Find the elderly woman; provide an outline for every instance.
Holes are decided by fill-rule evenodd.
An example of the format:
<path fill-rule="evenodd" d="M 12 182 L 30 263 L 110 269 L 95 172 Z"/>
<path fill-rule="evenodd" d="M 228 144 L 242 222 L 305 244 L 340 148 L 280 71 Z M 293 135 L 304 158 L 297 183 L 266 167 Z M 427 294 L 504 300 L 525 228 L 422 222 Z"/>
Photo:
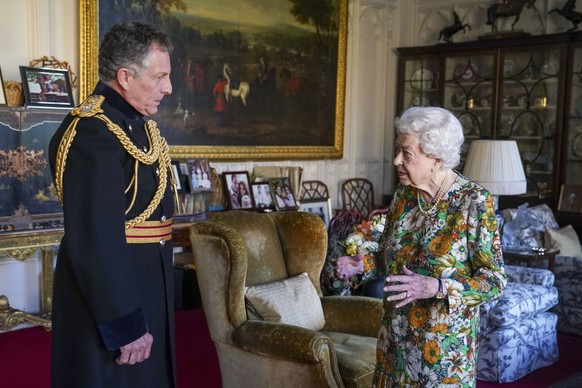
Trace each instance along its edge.
<path fill-rule="evenodd" d="M 379 336 L 374 387 L 474 387 L 476 383 L 477 333 L 479 326 L 479 305 L 498 298 L 504 289 L 506 282 L 492 196 L 486 189 L 453 170 L 460 160 L 460 150 L 464 140 L 462 126 L 449 111 L 434 107 L 409 108 L 395 123 L 397 132 L 395 164 L 400 183 L 396 189 L 389 211 L 385 237 L 386 292 L 385 311 Z"/>

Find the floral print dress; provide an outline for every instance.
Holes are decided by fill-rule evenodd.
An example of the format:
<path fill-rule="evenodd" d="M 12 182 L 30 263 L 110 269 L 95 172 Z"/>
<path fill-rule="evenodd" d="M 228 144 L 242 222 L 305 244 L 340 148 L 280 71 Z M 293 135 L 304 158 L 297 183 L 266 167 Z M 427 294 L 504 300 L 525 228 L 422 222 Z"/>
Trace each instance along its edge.
<path fill-rule="evenodd" d="M 395 308 L 396 302 L 385 302 L 385 311 L 378 339 L 376 372 L 373 387 L 476 387 L 477 336 L 479 327 L 479 305 L 497 298 L 501 295 L 506 283 L 500 242 L 491 194 L 476 183 L 459 175 L 447 193 L 436 205 L 436 211 L 424 215 L 419 209 L 417 199 L 417 189 L 410 186 L 398 186 L 388 214 L 384 253 L 387 275 L 401 274 L 403 265 L 418 274 L 444 279 L 447 289 L 446 299 L 429 298 L 416 300 L 400 308 Z"/>

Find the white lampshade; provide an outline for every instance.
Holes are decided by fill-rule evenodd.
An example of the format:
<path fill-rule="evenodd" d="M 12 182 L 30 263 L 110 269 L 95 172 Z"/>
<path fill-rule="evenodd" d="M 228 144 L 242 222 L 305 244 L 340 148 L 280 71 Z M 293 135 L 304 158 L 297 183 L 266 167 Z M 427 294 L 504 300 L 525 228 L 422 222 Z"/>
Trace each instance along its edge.
<path fill-rule="evenodd" d="M 527 183 L 517 144 L 515 140 L 475 140 L 471 144 L 463 172 L 466 177 L 470 178 L 479 183 L 489 191 L 492 195 L 514 195 L 526 193 L 527 187 Z"/>

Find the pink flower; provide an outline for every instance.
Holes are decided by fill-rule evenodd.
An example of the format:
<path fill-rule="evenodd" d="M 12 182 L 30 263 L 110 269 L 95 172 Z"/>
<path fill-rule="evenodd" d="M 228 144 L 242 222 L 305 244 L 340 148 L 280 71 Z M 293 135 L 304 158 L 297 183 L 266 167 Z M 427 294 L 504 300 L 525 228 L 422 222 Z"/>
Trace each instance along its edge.
<path fill-rule="evenodd" d="M 363 261 L 364 253 L 359 253 L 355 256 L 342 256 L 338 258 L 337 263 L 336 271 L 339 278 L 348 283 L 350 278 L 354 275 L 363 273 L 364 269 L 364 265 Z"/>

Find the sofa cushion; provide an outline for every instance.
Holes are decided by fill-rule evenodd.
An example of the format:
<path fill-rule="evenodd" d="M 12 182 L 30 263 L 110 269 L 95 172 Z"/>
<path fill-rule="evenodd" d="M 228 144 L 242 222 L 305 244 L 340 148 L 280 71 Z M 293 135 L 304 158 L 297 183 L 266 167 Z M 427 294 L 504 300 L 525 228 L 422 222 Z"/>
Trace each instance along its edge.
<path fill-rule="evenodd" d="M 320 298 L 307 273 L 303 273 L 294 277 L 271 283 L 247 287 L 245 294 L 247 313 L 250 319 L 258 319 L 267 321 L 284 323 L 319 331 L 325 324 L 324 316 Z"/>
<path fill-rule="evenodd" d="M 520 206 L 516 209 L 504 209 L 501 213 L 505 221 L 502 231 L 503 248 L 515 250 L 519 249 L 544 246 L 544 233 L 546 228 L 553 229 L 558 229 L 558 224 L 550 207 L 545 204 L 538 205 L 530 208 L 527 203 Z"/>
<path fill-rule="evenodd" d="M 545 247 L 548 248 L 560 250 L 560 255 L 565 256 L 582 257 L 582 251 L 579 238 L 576 232 L 570 224 L 565 227 L 557 230 L 546 228 L 545 233 Z"/>
<path fill-rule="evenodd" d="M 508 282 L 505 288 L 503 296 L 497 300 L 486 304 L 481 307 L 481 331 L 485 333 L 490 331 L 494 328 L 505 327 L 513 325 L 526 318 L 533 317 L 539 313 L 547 311 L 558 303 L 558 293 L 556 287 L 547 288 L 542 286 L 530 284 L 523 284 Z"/>
<path fill-rule="evenodd" d="M 509 282 L 525 284 L 533 284 L 542 286 L 546 288 L 551 288 L 555 282 L 555 276 L 553 272 L 543 268 L 535 268 L 511 265 L 505 265 L 505 269 L 507 277 L 507 281 Z"/>

